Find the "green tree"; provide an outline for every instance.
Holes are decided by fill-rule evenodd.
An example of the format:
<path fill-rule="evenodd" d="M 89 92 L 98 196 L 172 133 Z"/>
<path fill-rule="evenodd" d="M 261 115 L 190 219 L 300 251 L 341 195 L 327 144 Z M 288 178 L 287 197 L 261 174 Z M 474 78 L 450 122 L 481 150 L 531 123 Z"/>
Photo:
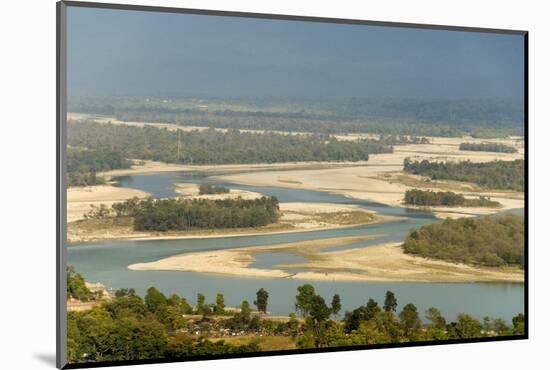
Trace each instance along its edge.
<path fill-rule="evenodd" d="M 214 309 L 214 313 L 218 315 L 222 315 L 225 313 L 225 309 L 224 296 L 222 293 L 218 293 L 216 297 L 216 303 Z"/>
<path fill-rule="evenodd" d="M 196 307 L 197 313 L 204 315 L 207 315 L 211 313 L 211 311 L 207 304 L 205 302 L 205 297 L 202 293 L 198 293 L 197 296 L 197 303 Z"/>
<path fill-rule="evenodd" d="M 341 309 L 341 300 L 339 295 L 338 294 L 334 294 L 331 303 L 331 313 L 336 316 L 337 316 Z"/>
<path fill-rule="evenodd" d="M 363 343 L 368 344 L 393 343 L 400 342 L 403 338 L 403 334 L 399 324 L 396 319 L 396 317 L 392 312 L 378 311 L 370 320 L 361 322 L 361 323 L 356 334 L 361 338 Z"/>
<path fill-rule="evenodd" d="M 309 313 L 312 319 L 317 323 L 327 320 L 329 318 L 332 311 L 326 304 L 324 298 L 319 295 L 315 295 L 312 299 L 310 305 L 310 311 Z"/>
<path fill-rule="evenodd" d="M 267 311 L 267 308 L 269 295 L 267 291 L 263 288 L 259 289 L 256 294 L 256 299 L 254 303 L 259 311 L 264 313 L 264 315 Z"/>
<path fill-rule="evenodd" d="M 247 321 L 250 321 L 251 315 L 251 311 L 249 303 L 247 300 L 243 300 L 241 303 L 240 308 L 240 313 L 243 318 Z"/>
<path fill-rule="evenodd" d="M 66 270 L 67 272 L 67 293 L 68 297 L 71 297 L 79 300 L 85 302 L 96 299 L 96 295 L 87 288 L 85 281 L 82 275 L 76 272 L 73 266 L 67 266 Z"/>
<path fill-rule="evenodd" d="M 480 337 L 482 327 L 481 323 L 470 315 L 462 313 L 457 316 L 457 321 L 450 324 L 447 328 L 448 333 L 450 338 L 459 338 L 459 339 Z"/>
<path fill-rule="evenodd" d="M 525 319 L 524 314 L 520 313 L 519 314 L 514 317 L 513 317 L 512 321 L 513 325 L 513 334 L 516 335 L 521 335 L 525 334 Z"/>
<path fill-rule="evenodd" d="M 167 300 L 164 294 L 154 287 L 150 287 L 147 291 L 145 297 L 145 304 L 147 308 L 150 312 L 155 313 L 159 311 L 166 306 Z"/>
<path fill-rule="evenodd" d="M 365 314 L 366 313 L 365 319 L 367 320 L 371 320 L 378 312 L 382 312 L 378 304 L 374 299 L 370 298 L 369 299 L 367 303 L 366 308 Z"/>
<path fill-rule="evenodd" d="M 290 335 L 295 338 L 298 334 L 300 323 L 298 319 L 297 318 L 295 313 L 291 313 L 288 315 L 289 319 L 287 323 L 286 328 Z"/>
<path fill-rule="evenodd" d="M 355 309 L 351 312 L 346 312 L 344 319 L 344 332 L 349 333 L 358 330 L 362 322 L 370 320 L 374 318 L 377 313 L 382 312 L 376 301 L 370 298 L 366 305 L 363 305 Z"/>
<path fill-rule="evenodd" d="M 397 300 L 393 292 L 389 291 L 387 291 L 385 295 L 384 305 L 383 308 L 385 312 L 396 312 L 397 306 Z"/>
<path fill-rule="evenodd" d="M 295 306 L 297 311 L 300 312 L 303 317 L 306 317 L 309 313 L 311 311 L 313 299 L 316 295 L 315 290 L 313 286 L 309 284 L 305 284 L 297 288 L 298 293 L 296 296 L 296 301 Z"/>
<path fill-rule="evenodd" d="M 415 305 L 411 303 L 405 305 L 399 315 L 399 317 L 408 335 L 412 335 L 416 330 L 420 328 L 421 323 L 417 309 Z"/>
<path fill-rule="evenodd" d="M 115 296 L 117 297 L 134 296 L 136 292 L 135 291 L 133 288 L 120 288 L 115 291 Z"/>
<path fill-rule="evenodd" d="M 494 319 L 488 317 L 484 317 L 482 325 L 482 333 L 487 336 L 498 335 L 511 335 L 511 329 L 504 320 L 498 318 Z"/>
<path fill-rule="evenodd" d="M 430 322 L 432 327 L 439 329 L 444 329 L 446 325 L 446 321 L 439 310 L 434 307 L 430 307 L 426 312 L 426 317 Z"/>
<path fill-rule="evenodd" d="M 306 319 L 306 326 L 307 330 L 311 330 L 313 332 L 314 342 L 316 347 L 319 348 L 323 347 L 327 345 L 325 336 L 324 334 L 327 328 L 326 322 L 329 318 L 332 311 L 326 304 L 324 298 L 319 295 L 314 295 L 310 302 L 310 308 L 309 315 Z"/>
<path fill-rule="evenodd" d="M 167 298 L 167 305 L 175 307 L 180 314 L 188 314 L 192 313 L 192 308 L 185 298 L 181 297 L 180 296 L 176 294 L 172 294 L 171 296 Z"/>
<path fill-rule="evenodd" d="M 448 337 L 446 329 L 446 321 L 439 310 L 437 308 L 431 307 L 426 312 L 426 317 L 430 324 L 426 331 L 426 339 L 431 340 L 444 340 Z"/>

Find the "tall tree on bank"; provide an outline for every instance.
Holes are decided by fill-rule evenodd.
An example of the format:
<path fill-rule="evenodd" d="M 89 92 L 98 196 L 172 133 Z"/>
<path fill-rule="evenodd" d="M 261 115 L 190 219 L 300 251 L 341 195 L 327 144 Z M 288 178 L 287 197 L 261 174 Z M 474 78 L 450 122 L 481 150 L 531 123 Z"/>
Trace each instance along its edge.
<path fill-rule="evenodd" d="M 297 288 L 298 293 L 296 296 L 296 301 L 295 306 L 297 311 L 301 313 L 303 317 L 307 316 L 311 310 L 313 300 L 316 295 L 315 290 L 313 286 L 309 284 L 305 284 Z"/>
<path fill-rule="evenodd" d="M 155 287 L 150 287 L 147 291 L 144 299 L 146 306 L 149 311 L 154 313 L 157 312 L 165 306 L 166 306 L 167 302 L 166 296 Z"/>
<path fill-rule="evenodd" d="M 396 312 L 397 304 L 397 300 L 393 292 L 389 291 L 387 291 L 385 297 L 384 305 L 383 308 L 385 312 Z"/>
<path fill-rule="evenodd" d="M 327 346 L 325 333 L 327 329 L 327 321 L 332 313 L 332 309 L 326 305 L 324 298 L 319 295 L 314 295 L 311 300 L 310 305 L 309 317 L 306 318 L 306 327 L 309 327 L 313 331 L 315 347 L 319 348 Z"/>
<path fill-rule="evenodd" d="M 340 311 L 342 307 L 341 304 L 341 300 L 339 295 L 338 294 L 334 294 L 331 304 L 331 313 L 335 316 L 337 316 Z"/>
<path fill-rule="evenodd" d="M 415 305 L 410 303 L 405 305 L 399 315 L 400 319 L 404 326 L 407 334 L 412 337 L 415 332 L 421 327 L 421 321 L 417 309 Z"/>
<path fill-rule="evenodd" d="M 251 313 L 249 302 L 245 300 L 243 300 L 240 307 L 240 313 L 242 316 L 246 321 L 250 321 Z"/>
<path fill-rule="evenodd" d="M 201 314 L 206 315 L 211 313 L 211 311 L 207 304 L 205 302 L 205 297 L 203 294 L 199 293 L 197 295 L 197 305 L 196 307 L 197 313 Z"/>
<path fill-rule="evenodd" d="M 218 293 L 216 297 L 216 303 L 214 307 L 214 313 L 219 315 L 223 315 L 225 313 L 225 309 L 224 296 L 222 293 Z"/>
<path fill-rule="evenodd" d="M 269 295 L 267 291 L 263 288 L 259 289 L 256 294 L 256 299 L 254 303 L 259 311 L 264 313 L 264 315 L 267 311 L 267 308 Z"/>

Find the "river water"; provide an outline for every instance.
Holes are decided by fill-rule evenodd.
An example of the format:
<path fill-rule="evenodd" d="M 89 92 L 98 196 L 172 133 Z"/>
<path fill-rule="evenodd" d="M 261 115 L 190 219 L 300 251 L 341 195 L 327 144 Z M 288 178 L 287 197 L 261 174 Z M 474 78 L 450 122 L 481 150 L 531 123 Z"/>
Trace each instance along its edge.
<path fill-rule="evenodd" d="M 403 240 L 409 230 L 435 221 L 434 216 L 429 212 L 393 207 L 324 192 L 273 187 L 259 187 L 224 182 L 203 176 L 199 173 L 168 172 L 154 174 L 127 176 L 116 178 L 118 185 L 144 190 L 156 197 L 169 197 L 178 195 L 174 190 L 174 183 L 206 183 L 252 191 L 275 196 L 282 202 L 321 202 L 359 205 L 384 215 L 400 216 L 406 219 L 348 228 L 306 232 L 284 233 L 271 235 L 241 236 L 199 239 L 130 241 L 107 241 L 72 244 L 68 247 L 68 263 L 74 266 L 89 281 L 102 283 L 111 288 L 133 287 L 139 294 L 143 294 L 149 286 L 155 286 L 166 294 L 178 293 L 194 304 L 197 293 L 205 294 L 208 302 L 214 302 L 216 293 L 223 293 L 227 306 L 238 306 L 243 299 L 253 302 L 257 290 L 262 287 L 269 292 L 268 310 L 274 314 L 285 315 L 294 311 L 296 288 L 305 283 L 311 283 L 328 302 L 335 293 L 341 294 L 343 312 L 355 308 L 372 298 L 382 303 L 387 289 L 396 294 L 400 308 L 407 303 L 414 303 L 421 313 L 432 306 L 440 309 L 447 319 L 454 319 L 458 313 L 467 312 L 480 319 L 486 316 L 503 318 L 508 321 L 518 313 L 523 312 L 524 285 L 520 283 L 407 283 L 369 282 L 335 282 L 296 280 L 281 278 L 245 278 L 190 272 L 148 271 L 131 271 L 126 267 L 130 264 L 153 261 L 178 254 L 188 252 L 274 244 L 346 236 L 381 235 L 375 239 L 345 246 L 345 248 L 366 248 L 370 245 Z M 300 261 L 303 257 L 289 253 L 259 253 L 253 267 L 269 268 L 277 264 Z M 523 209 L 514 212 L 523 214 Z"/>

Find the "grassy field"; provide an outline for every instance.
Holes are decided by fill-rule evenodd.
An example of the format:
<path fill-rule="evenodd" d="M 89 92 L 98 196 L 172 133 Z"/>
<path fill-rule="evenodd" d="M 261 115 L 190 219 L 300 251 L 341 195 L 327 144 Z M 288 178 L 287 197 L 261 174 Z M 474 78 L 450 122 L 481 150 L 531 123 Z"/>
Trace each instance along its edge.
<path fill-rule="evenodd" d="M 268 336 L 246 335 L 241 336 L 221 338 L 218 340 L 223 340 L 227 343 L 235 345 L 242 345 L 247 344 L 252 342 L 256 342 L 260 347 L 262 351 L 288 350 L 292 349 L 296 349 L 295 340 L 290 336 Z M 216 341 L 216 339 L 212 339 L 210 340 Z"/>

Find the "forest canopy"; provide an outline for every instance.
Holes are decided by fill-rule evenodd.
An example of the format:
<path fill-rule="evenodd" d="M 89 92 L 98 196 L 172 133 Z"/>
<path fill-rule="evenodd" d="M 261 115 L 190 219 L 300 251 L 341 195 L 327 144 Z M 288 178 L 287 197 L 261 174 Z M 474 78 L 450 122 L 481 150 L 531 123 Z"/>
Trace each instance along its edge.
<path fill-rule="evenodd" d="M 181 198 L 161 199 L 154 199 L 150 198 L 143 200 L 133 198 L 123 202 L 114 203 L 110 209 L 103 207 L 92 210 L 86 218 L 126 217 L 133 218 L 134 229 L 142 231 L 167 231 L 176 230 L 234 228 L 260 227 L 277 221 L 279 217 L 279 204 L 277 198 L 265 196 L 257 199 L 248 200 L 240 198 L 232 199 L 185 199 Z"/>
<path fill-rule="evenodd" d="M 115 169 L 130 168 L 133 163 L 117 152 L 105 149 L 95 150 L 68 148 L 67 153 L 67 170 L 68 186 L 87 186 L 100 184 L 104 183 L 104 179 L 98 176 L 97 173 Z"/>
<path fill-rule="evenodd" d="M 470 135 L 476 137 L 501 137 L 513 135 L 523 135 L 523 125 L 524 119 L 522 102 L 511 99 L 420 99 L 372 98 L 304 99 L 265 98 L 237 99 L 156 97 L 70 97 L 69 102 L 69 111 L 76 112 L 109 115 L 122 120 L 152 122 L 165 122 L 193 126 L 288 131 L 292 132 L 341 133 L 369 133 L 438 136 L 457 136 Z"/>
<path fill-rule="evenodd" d="M 501 319 L 485 318 L 481 321 L 465 313 L 459 314 L 454 321 L 448 322 L 438 308 L 432 307 L 422 314 L 413 303 L 407 303 L 398 311 L 398 298 L 392 291 L 387 291 L 383 305 L 371 298 L 363 305 L 343 314 L 343 320 L 338 320 L 341 308 L 341 296 L 335 293 L 329 305 L 310 283 L 297 287 L 295 305 L 297 313 L 290 313 L 286 320 L 274 320 L 264 313 L 268 304 L 269 293 L 263 287 L 258 290 L 255 304 L 259 311 L 253 312 L 247 300 L 243 300 L 238 309 L 229 310 L 225 305 L 223 292 L 215 296 L 215 303 L 209 303 L 206 296 L 198 292 L 195 306 L 177 294 L 167 296 L 154 287 L 150 287 L 142 298 L 132 289 L 118 289 L 114 296 L 99 302 L 94 308 L 83 311 L 69 311 L 67 319 L 67 356 L 70 363 L 79 363 L 147 359 L 182 359 L 192 356 L 254 352 L 281 349 L 263 345 L 262 338 L 276 339 L 272 343 L 283 342 L 290 344 L 286 349 L 324 348 L 342 346 L 488 337 L 524 335 L 525 318 L 521 313 L 514 317 L 511 324 Z M 229 340 L 235 335 L 241 336 L 237 342 Z"/>
<path fill-rule="evenodd" d="M 524 217 L 515 215 L 507 215 L 503 216 L 489 216 L 473 218 L 448 219 L 442 222 L 423 226 L 416 230 L 411 232 L 405 240 L 403 247 L 406 253 L 453 262 L 496 267 L 508 265 L 518 266 L 523 268 L 525 243 L 524 234 Z"/>
<path fill-rule="evenodd" d="M 466 151 L 480 151 L 489 152 L 510 153 L 515 153 L 518 151 L 515 147 L 503 144 L 491 143 L 461 143 L 459 146 L 459 150 Z"/>
<path fill-rule="evenodd" d="M 125 158 L 152 160 L 174 163 L 197 164 L 231 164 L 291 162 L 296 161 L 353 161 L 368 160 L 371 153 L 392 153 L 392 146 L 377 140 L 338 141 L 334 137 L 326 135 L 285 135 L 273 133 L 250 133 L 233 130 L 223 132 L 212 130 L 200 131 L 196 130 L 182 133 L 154 127 L 133 127 L 125 125 L 102 124 L 79 121 L 69 123 L 68 138 L 68 145 L 100 151 L 112 151 Z"/>
<path fill-rule="evenodd" d="M 449 180 L 469 182 L 488 188 L 519 191 L 524 191 L 524 179 L 525 175 L 524 160 L 520 159 L 512 161 L 496 161 L 480 163 L 475 163 L 470 161 L 454 162 L 431 162 L 427 160 L 416 161 L 406 158 L 404 161 L 404 170 L 412 174 L 427 176 L 433 180 Z"/>
<path fill-rule="evenodd" d="M 501 204 L 486 197 L 481 196 L 476 199 L 467 199 L 462 195 L 449 191 L 441 192 L 437 192 L 429 190 L 412 189 L 406 191 L 404 202 L 409 205 L 428 206 L 455 206 L 478 207 L 497 207 Z"/>

